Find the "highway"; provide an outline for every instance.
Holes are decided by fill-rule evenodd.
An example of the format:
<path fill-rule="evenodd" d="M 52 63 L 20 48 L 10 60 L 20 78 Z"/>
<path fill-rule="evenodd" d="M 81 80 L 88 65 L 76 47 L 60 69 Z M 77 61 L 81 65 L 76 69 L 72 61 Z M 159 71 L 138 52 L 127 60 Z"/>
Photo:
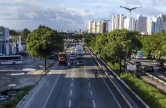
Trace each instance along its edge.
<path fill-rule="evenodd" d="M 153 66 L 154 72 L 147 72 L 150 74 L 166 82 L 165 74 L 158 73 L 158 67 L 156 66 L 157 62 L 152 61 L 154 60 L 140 59 L 131 59 L 130 62 L 133 63 L 135 62 L 133 61 L 140 61 L 141 62 L 141 66 L 138 66 L 143 69 L 144 69 L 145 66 Z M 144 71 L 137 71 L 137 73 L 142 72 Z"/>
<path fill-rule="evenodd" d="M 18 108 L 129 108 L 128 104 L 125 101 L 110 81 L 105 75 L 103 71 L 98 68 L 95 64 L 93 60 L 86 50 L 85 52 L 84 59 L 84 65 L 82 66 L 77 66 L 76 64 L 76 60 L 74 60 L 74 64 L 69 68 L 68 67 L 63 65 L 59 66 L 58 62 L 54 65 L 48 73 L 35 87 L 27 97 L 21 104 Z M 98 70 L 99 74 L 97 78 L 95 78 L 94 71 Z M 69 53 L 74 50 L 71 46 L 67 51 L 68 52 L 68 56 L 69 58 Z M 133 107 L 136 108 L 140 108 L 137 106 Z"/>

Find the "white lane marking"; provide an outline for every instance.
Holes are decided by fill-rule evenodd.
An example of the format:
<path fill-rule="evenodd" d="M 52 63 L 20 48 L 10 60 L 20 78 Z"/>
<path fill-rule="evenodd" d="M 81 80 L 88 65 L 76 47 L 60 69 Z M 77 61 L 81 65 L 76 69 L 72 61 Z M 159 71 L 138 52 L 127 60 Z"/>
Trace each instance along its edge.
<path fill-rule="evenodd" d="M 72 89 L 70 92 L 70 97 L 72 94 Z"/>
<path fill-rule="evenodd" d="M 69 108 L 71 107 L 71 99 L 69 102 Z"/>
<path fill-rule="evenodd" d="M 88 76 L 87 79 L 88 80 L 89 80 Z"/>
<path fill-rule="evenodd" d="M 90 90 L 91 94 L 92 95 L 93 95 L 92 90 Z"/>
<path fill-rule="evenodd" d="M 57 78 L 49 94 L 49 96 L 48 96 L 46 101 L 43 107 L 44 108 L 45 108 L 49 98 L 50 98 L 51 95 L 56 84 L 60 74 L 61 74 L 64 67 L 65 66 L 63 66 L 60 73 Z"/>
<path fill-rule="evenodd" d="M 71 83 L 71 87 L 73 87 L 73 83 Z"/>
<path fill-rule="evenodd" d="M 86 74 L 87 76 L 87 73 Z"/>
<path fill-rule="evenodd" d="M 96 106 L 94 100 L 93 99 L 93 104 L 95 108 Z"/>
<path fill-rule="evenodd" d="M 89 82 L 89 86 L 90 88 L 90 84 Z"/>
<path fill-rule="evenodd" d="M 91 59 L 94 64 L 96 68 L 100 74 L 102 78 L 110 92 L 113 96 L 119 107 L 121 108 L 120 104 L 119 103 L 111 90 L 108 85 L 105 81 L 103 77 L 98 69 L 95 64 L 93 60 Z"/>
<path fill-rule="evenodd" d="M 73 81 L 73 78 L 72 79 Z"/>
<path fill-rule="evenodd" d="M 74 71 L 73 74 L 74 76 Z"/>

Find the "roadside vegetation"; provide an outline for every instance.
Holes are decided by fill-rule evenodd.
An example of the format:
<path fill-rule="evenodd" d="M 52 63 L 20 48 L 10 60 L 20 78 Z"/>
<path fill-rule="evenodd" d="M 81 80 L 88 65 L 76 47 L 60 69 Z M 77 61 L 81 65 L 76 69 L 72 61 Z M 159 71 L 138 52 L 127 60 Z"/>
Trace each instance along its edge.
<path fill-rule="evenodd" d="M 125 29 L 121 30 L 117 29 L 105 34 L 94 35 L 90 34 L 92 36 L 86 36 L 84 41 L 87 46 L 88 47 L 97 55 L 102 59 L 119 75 L 121 79 L 125 81 L 132 90 L 143 99 L 145 103 L 146 103 L 152 108 L 165 108 L 166 104 L 166 96 L 163 94 L 157 89 L 148 84 L 136 77 L 132 74 L 124 72 L 124 69 L 121 64 L 122 59 L 125 60 L 126 56 L 129 58 L 132 52 L 132 50 L 143 50 L 145 54 L 146 57 L 155 59 L 160 60 L 161 56 L 165 56 L 166 54 L 166 34 L 163 32 L 143 37 L 141 37 L 139 33 L 136 31 L 129 31 Z"/>
<path fill-rule="evenodd" d="M 29 92 L 32 87 L 33 86 L 26 86 L 18 90 L 12 90 L 9 92 L 16 95 L 12 98 L 6 101 L 1 103 L 0 106 L 0 108 L 15 108 L 18 103 L 22 100 L 25 95 Z"/>

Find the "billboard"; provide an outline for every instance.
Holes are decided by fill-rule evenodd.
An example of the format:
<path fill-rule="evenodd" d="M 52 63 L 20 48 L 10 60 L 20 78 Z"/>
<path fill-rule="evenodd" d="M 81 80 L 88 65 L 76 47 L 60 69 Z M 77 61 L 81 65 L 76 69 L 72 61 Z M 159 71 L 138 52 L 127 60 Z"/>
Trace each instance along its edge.
<path fill-rule="evenodd" d="M 127 65 L 127 70 L 132 70 L 130 71 L 136 70 L 136 65 Z"/>

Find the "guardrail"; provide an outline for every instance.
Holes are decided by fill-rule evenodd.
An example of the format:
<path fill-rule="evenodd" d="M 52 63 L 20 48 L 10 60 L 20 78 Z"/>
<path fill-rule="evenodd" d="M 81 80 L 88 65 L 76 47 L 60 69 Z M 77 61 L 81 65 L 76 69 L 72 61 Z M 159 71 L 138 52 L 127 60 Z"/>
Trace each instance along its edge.
<path fill-rule="evenodd" d="M 104 70 L 102 65 L 100 65 L 100 63 L 95 59 L 97 58 L 112 72 L 117 78 L 120 82 L 121 80 L 122 85 L 123 83 L 125 87 L 128 88 L 129 91 L 134 95 L 135 95 L 135 97 L 142 102 L 142 104 L 147 108 L 151 108 L 136 94 L 134 93 L 136 92 L 133 92 L 129 86 L 114 72 L 105 62 L 96 55 L 90 50 L 89 49 L 89 48 L 86 49 L 90 52 L 91 56 L 93 56 L 98 65 L 102 68 L 107 76 L 113 84 L 118 91 L 129 106 L 131 108 L 133 108 L 131 105 L 122 93 L 114 83 L 111 79 L 108 74 L 105 70 L 105 68 Z"/>
<path fill-rule="evenodd" d="M 163 85 L 161 86 L 166 85 L 166 82 L 150 74 L 144 71 L 142 68 L 138 67 L 140 69 L 148 76 L 152 78 L 152 80 L 155 79 L 157 83 L 159 82 Z M 134 64 L 128 61 L 128 63 L 132 64 L 132 65 Z"/>

